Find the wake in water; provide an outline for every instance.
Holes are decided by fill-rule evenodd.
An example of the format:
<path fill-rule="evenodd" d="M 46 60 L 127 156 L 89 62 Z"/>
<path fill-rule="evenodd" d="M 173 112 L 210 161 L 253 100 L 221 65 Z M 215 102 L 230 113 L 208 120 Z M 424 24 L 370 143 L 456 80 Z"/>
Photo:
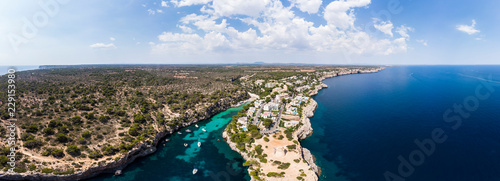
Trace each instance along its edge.
<path fill-rule="evenodd" d="M 480 77 L 472 76 L 459 73 L 457 74 L 464 77 L 466 77 L 471 78 L 484 81 L 493 83 L 500 84 L 500 81 L 492 80 L 491 81 L 491 76 L 490 74 L 489 79 L 487 79 Z"/>

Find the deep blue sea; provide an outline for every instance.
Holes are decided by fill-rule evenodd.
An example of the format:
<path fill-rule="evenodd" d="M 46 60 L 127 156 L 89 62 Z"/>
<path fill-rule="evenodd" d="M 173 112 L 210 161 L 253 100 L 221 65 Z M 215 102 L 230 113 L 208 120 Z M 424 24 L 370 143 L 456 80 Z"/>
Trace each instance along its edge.
<path fill-rule="evenodd" d="M 314 98 L 319 105 L 311 121 L 314 132 L 312 136 L 302 141 L 303 146 L 310 149 L 322 171 L 321 180 L 344 181 L 383 181 L 387 180 L 412 181 L 500 181 L 500 66 L 409 66 L 405 67 L 390 67 L 380 72 L 371 74 L 355 74 L 323 80 L 329 87 L 320 91 Z M 486 81 L 490 75 L 492 80 Z"/>

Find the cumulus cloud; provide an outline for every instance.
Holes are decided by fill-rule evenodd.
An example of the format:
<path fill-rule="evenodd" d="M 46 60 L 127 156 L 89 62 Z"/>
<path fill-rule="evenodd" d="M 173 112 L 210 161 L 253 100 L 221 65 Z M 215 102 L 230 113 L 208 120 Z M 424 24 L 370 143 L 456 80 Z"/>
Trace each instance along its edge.
<path fill-rule="evenodd" d="M 470 35 L 472 35 L 480 32 L 480 30 L 478 30 L 475 28 L 476 22 L 473 18 L 472 23 L 472 25 L 468 26 L 470 25 L 459 25 L 456 27 L 457 29 L 458 30 L 466 33 Z"/>
<path fill-rule="evenodd" d="M 237 51 L 241 52 L 257 50 L 262 52 L 275 50 L 329 52 L 355 54 L 377 54 L 386 55 L 406 51 L 410 33 L 414 29 L 406 26 L 400 26 L 394 31 L 402 37 L 394 38 L 393 34 L 394 24 L 389 21 L 385 22 L 377 20 L 376 28 L 391 37 L 387 39 L 379 39 L 372 36 L 355 26 L 356 17 L 355 13 L 356 9 L 366 7 L 370 4 L 371 0 L 349 0 L 333 1 L 326 6 L 323 13 L 318 13 L 322 0 L 293 0 L 291 6 L 284 6 L 280 0 L 215 0 L 211 1 L 205 0 L 172 0 L 171 2 L 177 6 L 184 6 L 204 4 L 198 13 L 188 14 L 180 19 L 177 26 L 181 31 L 177 33 L 165 31 L 158 36 L 158 43 L 149 43 L 153 50 L 158 53 L 167 52 L 171 53 L 182 52 L 194 53 L 199 52 Z M 320 15 L 327 22 L 324 24 L 316 24 L 303 17 L 296 15 L 292 10 L 293 6 L 304 12 Z M 231 26 L 229 20 L 239 21 L 249 26 L 245 29 Z"/>
<path fill-rule="evenodd" d="M 374 18 L 374 27 L 378 30 L 390 36 L 390 37 L 394 37 L 393 36 L 392 30 L 394 27 L 391 21 L 381 21 L 378 19 Z"/>
<path fill-rule="evenodd" d="M 341 1 L 334 1 L 327 5 L 325 9 L 324 15 L 324 19 L 327 21 L 328 25 L 334 26 L 339 28 L 341 29 L 345 29 L 350 28 L 354 26 L 355 16 L 355 12 L 354 14 L 353 8 L 361 7 L 365 7 L 369 5 L 371 2 L 370 0 L 343 0 Z"/>
<path fill-rule="evenodd" d="M 166 1 L 161 1 L 161 6 L 164 7 L 169 7 Z"/>
<path fill-rule="evenodd" d="M 189 6 L 194 5 L 206 4 L 212 1 L 213 0 L 171 0 L 170 2 L 176 6 L 177 7 Z"/>
<path fill-rule="evenodd" d="M 107 44 L 101 43 L 97 43 L 93 44 L 89 46 L 90 48 L 101 49 L 116 48 L 118 48 L 112 43 Z"/>
<path fill-rule="evenodd" d="M 292 4 L 293 2 L 297 8 L 303 12 L 307 12 L 308 13 L 313 14 L 317 13 L 322 3 L 322 0 L 291 0 Z"/>

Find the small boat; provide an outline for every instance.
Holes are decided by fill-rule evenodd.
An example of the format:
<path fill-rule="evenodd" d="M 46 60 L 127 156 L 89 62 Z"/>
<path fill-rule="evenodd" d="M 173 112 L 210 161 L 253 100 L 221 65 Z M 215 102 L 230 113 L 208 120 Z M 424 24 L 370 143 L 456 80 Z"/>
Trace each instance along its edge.
<path fill-rule="evenodd" d="M 166 142 L 170 141 L 170 139 L 165 139 L 165 143 Z"/>
<path fill-rule="evenodd" d="M 198 142 L 198 147 L 201 147 L 201 142 Z"/>
<path fill-rule="evenodd" d="M 192 172 L 193 175 L 197 173 L 198 169 L 196 168 L 194 168 Z"/>
<path fill-rule="evenodd" d="M 195 126 L 197 129 L 199 127 L 196 123 Z"/>
<path fill-rule="evenodd" d="M 204 132 L 207 132 L 204 127 L 203 129 L 202 127 L 202 131 Z"/>
<path fill-rule="evenodd" d="M 186 132 L 188 133 L 193 132 L 189 129 L 187 129 Z"/>
<path fill-rule="evenodd" d="M 180 132 L 177 132 L 179 135 L 183 133 Z"/>
<path fill-rule="evenodd" d="M 184 146 L 187 147 L 189 145 L 186 143 L 184 143 Z"/>

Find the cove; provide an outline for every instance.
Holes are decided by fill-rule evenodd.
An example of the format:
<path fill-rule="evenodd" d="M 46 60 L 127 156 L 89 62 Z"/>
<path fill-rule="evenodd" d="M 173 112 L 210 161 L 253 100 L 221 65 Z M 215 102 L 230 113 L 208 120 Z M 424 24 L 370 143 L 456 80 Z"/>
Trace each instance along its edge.
<path fill-rule="evenodd" d="M 198 129 L 193 125 L 187 127 L 180 130 L 181 134 L 174 133 L 173 135 L 167 137 L 170 141 L 159 144 L 157 151 L 151 155 L 136 160 L 123 170 L 123 175 L 117 176 L 110 174 L 103 174 L 95 178 L 89 179 L 95 181 L 121 181 L 144 180 L 185 181 L 183 180 L 212 180 L 216 181 L 221 180 L 250 180 L 246 167 L 242 167 L 243 159 L 238 153 L 230 149 L 228 145 L 222 138 L 222 133 L 227 124 L 231 121 L 232 117 L 242 109 L 242 106 L 231 108 L 216 115 L 209 119 L 198 123 Z M 196 167 L 199 171 L 193 176 L 192 171 Z M 201 143 L 201 148 L 196 144 L 199 140 Z M 187 129 L 192 130 L 191 134 L 186 132 Z M 187 147 L 183 146 L 185 142 L 189 145 Z M 202 131 L 203 127 L 207 132 Z"/>

